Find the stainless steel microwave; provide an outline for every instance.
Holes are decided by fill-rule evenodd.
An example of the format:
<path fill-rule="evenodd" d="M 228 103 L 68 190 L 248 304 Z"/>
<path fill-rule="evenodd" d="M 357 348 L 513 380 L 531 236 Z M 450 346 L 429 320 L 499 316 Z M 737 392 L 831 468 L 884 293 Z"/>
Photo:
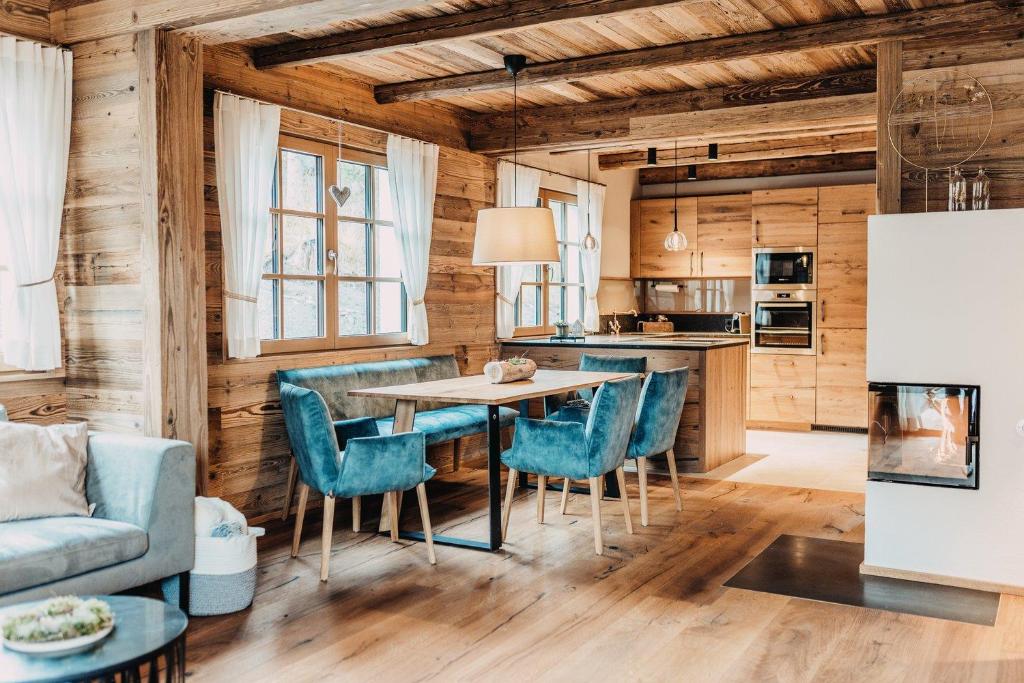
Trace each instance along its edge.
<path fill-rule="evenodd" d="M 812 290 L 798 290 L 762 290 L 753 292 L 753 301 L 752 331 L 753 341 L 751 352 L 758 353 L 812 355 L 816 354 L 816 292 Z"/>
<path fill-rule="evenodd" d="M 816 270 L 817 262 L 815 249 L 802 247 L 778 247 L 774 248 L 758 248 L 753 250 L 753 277 L 752 286 L 756 289 L 814 289 L 816 285 Z"/>

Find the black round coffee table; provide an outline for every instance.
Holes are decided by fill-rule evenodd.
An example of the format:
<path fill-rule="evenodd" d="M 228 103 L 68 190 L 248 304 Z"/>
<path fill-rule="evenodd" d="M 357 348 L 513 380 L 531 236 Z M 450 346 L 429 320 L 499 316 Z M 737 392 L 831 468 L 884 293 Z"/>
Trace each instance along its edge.
<path fill-rule="evenodd" d="M 114 614 L 115 624 L 113 632 L 93 648 L 82 653 L 59 657 L 43 657 L 21 654 L 0 646 L 0 682 L 37 683 L 56 681 L 87 681 L 99 678 L 103 680 L 140 681 L 142 666 L 148 664 L 151 670 L 148 680 L 157 681 L 156 668 L 163 657 L 164 669 L 163 680 L 170 682 L 185 681 L 185 633 L 189 618 L 176 606 L 152 599 L 132 596 L 96 596 L 109 604 Z M 0 623 L 9 615 L 22 611 L 34 603 L 29 602 L 0 609 Z"/>

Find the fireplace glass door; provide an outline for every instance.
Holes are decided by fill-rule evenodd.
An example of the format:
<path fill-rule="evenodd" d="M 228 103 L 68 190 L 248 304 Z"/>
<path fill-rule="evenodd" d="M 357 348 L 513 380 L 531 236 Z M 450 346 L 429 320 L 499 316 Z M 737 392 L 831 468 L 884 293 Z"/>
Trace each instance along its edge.
<path fill-rule="evenodd" d="M 869 458 L 869 480 L 910 483 L 974 489 L 978 487 L 979 429 L 978 419 L 980 390 L 978 386 L 964 386 L 870 383 Z"/>

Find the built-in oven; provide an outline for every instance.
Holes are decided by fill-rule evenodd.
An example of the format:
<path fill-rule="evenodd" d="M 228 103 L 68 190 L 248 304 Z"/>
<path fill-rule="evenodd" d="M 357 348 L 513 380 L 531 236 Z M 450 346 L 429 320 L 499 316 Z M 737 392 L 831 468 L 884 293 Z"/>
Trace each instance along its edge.
<path fill-rule="evenodd" d="M 814 289 L 816 285 L 816 252 L 815 248 L 795 247 L 777 247 L 775 248 L 758 248 L 753 250 L 753 279 L 752 284 L 754 289 Z"/>
<path fill-rule="evenodd" d="M 798 289 L 786 290 L 770 289 L 753 291 L 752 352 L 763 353 L 814 355 L 816 334 L 815 321 L 816 291 L 808 289 Z"/>

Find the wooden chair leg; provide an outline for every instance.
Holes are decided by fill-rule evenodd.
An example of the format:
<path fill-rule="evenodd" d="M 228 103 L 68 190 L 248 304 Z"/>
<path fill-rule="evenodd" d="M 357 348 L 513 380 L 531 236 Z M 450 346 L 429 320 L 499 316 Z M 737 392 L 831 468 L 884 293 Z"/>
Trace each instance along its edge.
<path fill-rule="evenodd" d="M 389 510 L 390 524 L 389 524 L 391 540 L 394 542 L 398 542 L 398 522 L 399 518 L 398 513 L 398 492 L 390 492 L 386 494 Z"/>
<path fill-rule="evenodd" d="M 544 520 L 544 507 L 547 479 L 547 475 L 537 475 L 537 520 L 538 524 L 543 524 Z"/>
<path fill-rule="evenodd" d="M 677 511 L 682 511 L 682 502 L 676 462 L 673 451 L 669 450 L 666 455 L 667 457 L 667 462 L 676 503 L 676 507 Z"/>
<path fill-rule="evenodd" d="M 352 529 L 354 533 L 359 533 L 361 529 L 361 497 L 357 496 L 352 498 Z"/>
<path fill-rule="evenodd" d="M 424 483 L 421 483 L 416 486 L 416 491 L 423 529 L 424 536 L 427 549 L 428 559 L 431 565 L 436 565 L 436 558 L 433 541 L 432 529 L 429 514 L 426 492 Z"/>
<path fill-rule="evenodd" d="M 380 522 L 378 531 L 382 533 L 390 529 L 390 508 L 387 502 L 387 496 L 382 502 L 382 510 L 380 518 Z M 397 510 L 400 510 L 402 503 L 402 497 L 404 492 L 397 492 L 397 501 L 395 506 L 397 515 Z"/>
<path fill-rule="evenodd" d="M 597 555 L 603 555 L 603 543 L 601 525 L 601 513 L 600 506 L 602 477 L 591 477 L 589 480 L 594 530 L 594 535 L 595 551 Z"/>
<path fill-rule="evenodd" d="M 563 488 L 561 495 L 560 510 L 560 515 L 565 515 L 567 510 L 567 506 L 572 482 L 570 478 L 565 478 Z"/>
<path fill-rule="evenodd" d="M 298 557 L 300 543 L 305 511 L 309 493 L 309 486 L 302 482 L 299 486 L 299 500 L 296 512 L 296 516 L 291 553 L 291 557 Z"/>
<path fill-rule="evenodd" d="M 290 509 L 298 476 L 297 464 L 293 456 L 289 464 L 289 469 L 287 479 L 285 498 L 281 517 L 282 521 L 287 521 L 290 511 Z"/>
<path fill-rule="evenodd" d="M 625 483 L 624 468 L 621 466 L 616 469 L 616 477 L 620 491 L 620 498 L 623 508 L 626 529 L 628 534 L 634 534 L 631 518 L 631 515 Z"/>
<path fill-rule="evenodd" d="M 639 457 L 636 459 L 639 482 L 640 507 L 641 513 L 641 523 L 643 527 L 647 527 L 649 523 L 648 494 L 647 461 L 646 457 Z"/>
<path fill-rule="evenodd" d="M 332 496 L 325 496 L 323 502 L 323 522 L 322 539 L 320 581 L 327 581 L 329 573 L 331 550 L 333 537 L 333 527 L 335 507 L 335 498 Z"/>
<path fill-rule="evenodd" d="M 517 483 L 518 473 L 515 469 L 510 469 L 509 471 L 502 517 L 502 540 L 506 539 L 510 517 L 510 513 Z"/>

